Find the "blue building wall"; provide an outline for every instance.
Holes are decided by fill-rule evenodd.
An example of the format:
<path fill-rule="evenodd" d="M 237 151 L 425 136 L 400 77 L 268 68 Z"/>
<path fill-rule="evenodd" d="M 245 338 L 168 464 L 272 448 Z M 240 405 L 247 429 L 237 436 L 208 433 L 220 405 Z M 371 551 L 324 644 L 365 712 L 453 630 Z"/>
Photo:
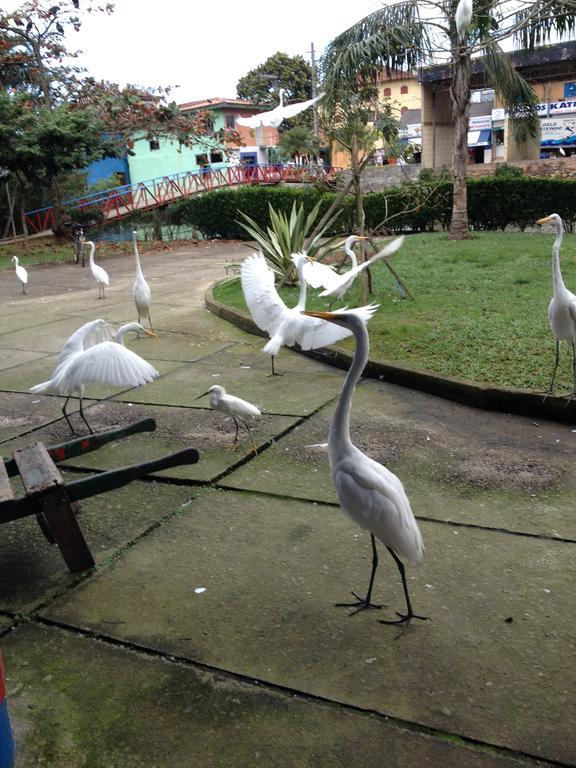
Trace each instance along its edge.
<path fill-rule="evenodd" d="M 127 158 L 107 158 L 91 163 L 84 171 L 87 175 L 87 181 L 89 186 L 103 179 L 107 179 L 113 174 L 118 173 L 123 174 L 124 178 L 121 184 L 127 184 L 131 183 L 129 167 Z"/>

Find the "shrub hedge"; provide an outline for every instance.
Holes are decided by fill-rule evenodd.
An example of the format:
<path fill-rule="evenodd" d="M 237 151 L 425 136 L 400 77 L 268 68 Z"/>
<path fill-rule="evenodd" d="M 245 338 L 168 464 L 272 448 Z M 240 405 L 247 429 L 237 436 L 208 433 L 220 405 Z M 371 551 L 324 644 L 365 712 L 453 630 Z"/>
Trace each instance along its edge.
<path fill-rule="evenodd" d="M 480 230 L 504 230 L 508 225 L 524 230 L 537 219 L 557 211 L 571 229 L 576 219 L 576 180 L 547 178 L 492 176 L 468 180 L 468 206 L 470 227 Z M 335 198 L 335 193 L 323 191 L 314 186 L 302 187 L 277 187 L 256 186 L 214 191 L 185 200 L 168 210 L 169 223 L 193 225 L 208 238 L 247 239 L 248 235 L 237 222 L 239 209 L 265 228 L 269 223 L 268 205 L 289 215 L 293 202 L 302 203 L 307 215 L 318 201 L 322 200 L 320 216 L 324 214 Z M 446 229 L 450 223 L 452 200 L 452 183 L 448 181 L 437 182 L 425 180 L 364 194 L 364 206 L 367 229 L 374 231 L 429 231 L 439 226 Z M 328 234 L 346 233 L 354 230 L 354 200 L 348 196 L 343 206 L 343 211 Z"/>

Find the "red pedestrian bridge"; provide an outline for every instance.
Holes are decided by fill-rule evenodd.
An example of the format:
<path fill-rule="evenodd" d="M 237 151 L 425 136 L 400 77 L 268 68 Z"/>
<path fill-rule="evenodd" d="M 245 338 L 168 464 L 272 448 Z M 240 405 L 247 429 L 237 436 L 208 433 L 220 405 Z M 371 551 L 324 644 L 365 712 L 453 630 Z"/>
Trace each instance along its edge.
<path fill-rule="evenodd" d="M 263 165 L 251 166 L 234 165 L 216 169 L 197 170 L 155 178 L 148 181 L 122 186 L 65 201 L 65 208 L 93 212 L 105 221 L 117 220 L 127 217 L 137 211 L 150 210 L 184 198 L 212 190 L 243 185 L 293 183 L 310 183 L 321 180 L 330 181 L 341 168 L 306 165 L 296 166 Z M 24 213 L 29 234 L 49 232 L 54 224 L 54 210 L 53 205 Z"/>

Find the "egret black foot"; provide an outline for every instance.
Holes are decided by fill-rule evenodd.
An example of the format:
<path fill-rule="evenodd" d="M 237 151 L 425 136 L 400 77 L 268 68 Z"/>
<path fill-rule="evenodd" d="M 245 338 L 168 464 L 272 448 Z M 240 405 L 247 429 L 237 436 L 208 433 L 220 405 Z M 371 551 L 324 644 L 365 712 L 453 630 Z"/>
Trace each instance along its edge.
<path fill-rule="evenodd" d="M 350 611 L 349 615 L 354 615 L 361 611 L 371 609 L 381 609 L 383 604 L 376 604 L 371 602 L 365 598 L 362 598 L 354 592 L 352 592 L 353 597 L 356 598 L 355 602 L 345 603 L 336 603 L 335 607 L 342 607 L 353 608 L 354 610 Z"/>
<path fill-rule="evenodd" d="M 396 620 L 378 620 L 380 623 L 388 625 L 399 625 L 408 624 L 413 618 L 421 620 L 431 620 L 430 617 L 422 616 L 412 613 L 407 614 L 403 614 L 396 612 L 396 613 L 400 618 Z"/>

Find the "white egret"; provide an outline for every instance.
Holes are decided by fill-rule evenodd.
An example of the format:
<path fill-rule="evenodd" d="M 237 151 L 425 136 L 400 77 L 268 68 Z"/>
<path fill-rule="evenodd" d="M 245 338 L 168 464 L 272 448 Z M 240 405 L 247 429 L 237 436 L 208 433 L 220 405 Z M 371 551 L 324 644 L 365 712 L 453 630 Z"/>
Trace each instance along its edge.
<path fill-rule="evenodd" d="M 309 257 L 304 253 L 292 254 L 292 260 L 297 269 L 300 286 L 299 300 L 294 308 L 288 308 L 276 291 L 274 273 L 269 267 L 262 254 L 254 254 L 243 261 L 241 267 L 241 283 L 245 300 L 254 322 L 271 337 L 262 350 L 272 356 L 272 374 L 276 375 L 274 364 L 274 359 L 283 345 L 291 346 L 298 343 L 303 350 L 314 349 L 331 344 L 351 334 L 351 330 L 335 327 L 320 320 L 302 315 L 306 302 L 306 284 L 302 272 L 304 264 Z"/>
<path fill-rule="evenodd" d="M 87 241 L 84 243 L 90 247 L 89 260 L 90 270 L 98 285 L 99 293 L 98 298 L 105 298 L 105 287 L 109 285 L 109 277 L 107 272 L 101 267 L 94 262 L 95 244 L 91 241 Z"/>
<path fill-rule="evenodd" d="M 322 272 L 322 276 L 324 280 L 322 284 L 326 289 L 319 294 L 322 297 L 331 298 L 333 302 L 336 298 L 342 298 L 347 291 L 351 286 L 358 275 L 365 269 L 372 266 L 377 261 L 385 258 L 396 252 L 402 245 L 404 240 L 404 236 L 399 236 L 389 243 L 379 252 L 369 260 L 358 264 L 355 256 L 350 246 L 346 251 L 353 261 L 353 267 L 345 273 L 339 274 L 333 271 Z M 345 242 L 350 245 L 356 241 L 351 238 L 362 239 L 355 236 L 352 236 Z M 305 276 L 313 273 L 315 267 L 313 265 L 308 274 L 305 267 Z"/>
<path fill-rule="evenodd" d="M 409 501 L 399 478 L 385 467 L 367 456 L 353 444 L 350 437 L 349 420 L 352 399 L 355 387 L 368 360 L 369 352 L 369 340 L 366 323 L 377 309 L 377 304 L 358 309 L 341 310 L 334 312 L 309 312 L 305 314 L 318 319 L 323 319 L 353 331 L 356 341 L 356 348 L 354 358 L 345 380 L 330 428 L 328 442 L 328 454 L 335 488 L 339 498 L 341 509 L 357 524 L 370 532 L 372 551 L 372 567 L 367 594 L 363 598 L 354 593 L 355 602 L 338 604 L 355 608 L 354 613 L 360 610 L 382 607 L 371 602 L 371 598 L 378 560 L 375 537 L 384 544 L 393 558 L 400 572 L 407 608 L 407 614 L 398 614 L 399 620 L 381 620 L 386 624 L 402 624 L 414 618 L 427 619 L 414 613 L 410 600 L 402 556 L 412 562 L 419 562 L 422 558 L 424 549 L 421 534 L 411 509 Z"/>
<path fill-rule="evenodd" d="M 473 0 L 459 0 L 455 15 L 455 21 L 459 42 L 463 42 L 466 37 L 467 30 L 471 23 L 473 11 Z"/>
<path fill-rule="evenodd" d="M 272 110 L 260 113 L 247 118 L 239 117 L 235 120 L 239 125 L 255 129 L 261 126 L 269 126 L 277 128 L 281 125 L 284 120 L 293 117 L 312 106 L 321 99 L 326 94 L 321 94 L 309 100 L 288 105 L 284 105 L 284 99 L 285 89 L 281 88 L 279 91 L 279 96 L 280 104 Z"/>
<path fill-rule="evenodd" d="M 237 444 L 239 429 L 239 421 L 243 424 L 247 430 L 253 447 L 254 454 L 257 454 L 257 449 L 249 426 L 246 420 L 248 418 L 256 418 L 261 416 L 261 412 L 256 406 L 249 402 L 238 397 L 228 394 L 223 386 L 214 385 L 195 399 L 199 399 L 210 393 L 210 404 L 212 409 L 223 413 L 232 416 L 236 429 L 232 448 L 235 449 Z"/>
<path fill-rule="evenodd" d="M 26 295 L 26 287 L 28 280 L 27 270 L 23 267 L 19 265 L 19 260 L 17 256 L 13 256 L 12 259 L 15 265 L 15 269 L 16 275 L 22 287 L 22 293 Z"/>
<path fill-rule="evenodd" d="M 120 326 L 117 330 L 112 332 L 112 340 L 120 344 L 124 345 L 124 337 L 127 332 L 135 332 L 138 336 L 142 332 L 147 335 L 156 338 L 158 338 L 157 334 L 152 330 L 147 330 L 138 322 L 131 322 Z"/>
<path fill-rule="evenodd" d="M 333 266 L 317 261 L 312 257 L 304 266 L 303 274 L 306 281 L 309 286 L 316 289 L 321 288 L 328 288 L 335 285 L 335 284 L 341 276 Z M 353 247 L 355 243 L 366 238 L 362 236 L 352 235 L 346 239 L 344 246 L 344 250 L 346 254 L 350 259 L 352 263 L 352 268 L 356 267 L 358 263 Z"/>
<path fill-rule="evenodd" d="M 150 316 L 151 294 L 149 285 L 145 279 L 142 271 L 137 244 L 137 234 L 134 230 L 133 235 L 133 239 L 136 269 L 135 281 L 133 285 L 133 296 L 138 315 L 138 324 L 142 318 L 147 317 L 151 329 L 152 325 Z"/>
<path fill-rule="evenodd" d="M 159 375 L 158 371 L 140 356 L 115 341 L 101 339 L 111 334 L 110 326 L 104 321 L 99 319 L 84 325 L 70 337 L 58 359 L 58 364 L 50 380 L 34 386 L 29 391 L 38 394 L 53 394 L 67 397 L 62 412 L 73 434 L 75 433 L 66 410 L 70 398 L 74 393 L 78 393 L 80 403 L 79 412 L 82 419 L 92 434 L 92 430 L 85 417 L 83 409 L 84 386 L 89 383 L 99 383 L 124 387 L 135 387 L 150 382 Z M 127 324 L 139 326 L 137 329 L 124 327 L 116 331 L 116 339 L 120 335 L 120 342 L 127 330 L 141 330 L 150 335 L 156 335 L 137 324 Z"/>
<path fill-rule="evenodd" d="M 561 217 L 555 213 L 546 217 L 537 220 L 537 224 L 552 223 L 556 228 L 556 236 L 552 249 L 552 261 L 553 295 L 548 308 L 548 314 L 549 324 L 556 341 L 556 353 L 554 369 L 549 389 L 544 398 L 554 393 L 554 383 L 559 361 L 559 346 L 561 341 L 565 341 L 572 347 L 573 355 L 573 391 L 571 398 L 576 397 L 576 296 L 565 287 L 560 266 L 560 250 L 563 234 L 563 225 Z"/>

